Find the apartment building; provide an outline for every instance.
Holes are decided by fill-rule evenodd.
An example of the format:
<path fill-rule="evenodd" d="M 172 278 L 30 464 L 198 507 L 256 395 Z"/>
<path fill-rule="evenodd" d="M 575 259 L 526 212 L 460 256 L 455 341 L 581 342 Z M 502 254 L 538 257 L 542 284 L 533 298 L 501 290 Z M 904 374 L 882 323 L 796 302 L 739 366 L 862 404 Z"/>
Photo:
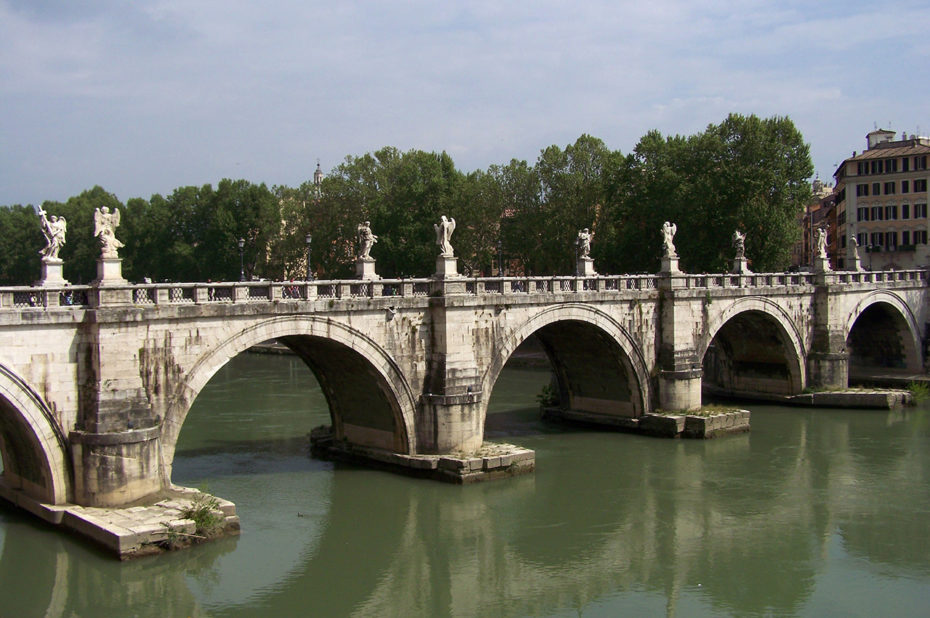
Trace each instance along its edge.
<path fill-rule="evenodd" d="M 843 161 L 835 172 L 835 206 L 839 247 L 836 267 L 842 269 L 851 262 L 853 248 L 848 238 L 855 237 L 858 242 L 862 266 L 869 269 L 904 269 L 927 266 L 930 262 L 930 246 L 928 242 L 928 191 L 930 148 L 930 138 L 902 134 L 900 139 L 895 139 L 895 132 L 887 130 L 874 130 L 867 135 L 867 149 Z"/>

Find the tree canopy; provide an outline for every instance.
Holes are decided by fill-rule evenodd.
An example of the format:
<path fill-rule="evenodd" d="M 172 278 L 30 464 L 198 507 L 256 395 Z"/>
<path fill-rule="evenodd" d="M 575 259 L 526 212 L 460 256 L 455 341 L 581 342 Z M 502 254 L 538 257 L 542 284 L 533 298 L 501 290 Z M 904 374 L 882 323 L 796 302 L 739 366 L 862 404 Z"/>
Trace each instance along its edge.
<path fill-rule="evenodd" d="M 809 197 L 812 168 L 807 144 L 789 118 L 733 115 L 692 136 L 665 136 L 654 130 L 644 135 L 629 155 L 611 150 L 598 138 L 583 134 L 572 144 L 544 148 L 534 164 L 519 160 L 467 173 L 457 170 L 449 154 L 387 147 L 361 156 L 348 156 L 318 185 L 308 181 L 295 188 L 224 179 L 216 185 L 178 187 L 171 195 L 129 199 L 125 205 L 99 185 L 62 203 L 44 202 L 45 210 L 68 219 L 67 241 L 59 256 L 65 261 L 65 276 L 73 282 L 87 282 L 95 278 L 99 244 L 93 236 L 93 211 L 98 207 L 120 208 L 124 214 L 117 236 L 123 241 L 123 274 L 131 280 L 237 280 L 240 273 L 238 238 L 245 240 L 242 255 L 245 276 L 287 280 L 306 276 L 306 235 L 312 235 L 312 266 L 317 277 L 344 278 L 353 274 L 357 226 L 367 220 L 379 240 L 371 252 L 383 277 L 425 276 L 433 272 L 437 250 L 433 225 L 445 214 L 459 223 L 452 240 L 462 273 L 491 275 L 500 268 L 498 250 L 509 273 L 570 274 L 574 271 L 574 242 L 579 230 L 589 228 L 594 234 L 592 254 L 601 273 L 655 272 L 660 262 L 660 227 L 665 220 L 678 224 L 676 242 L 683 269 L 694 272 L 724 270 L 733 253 L 731 239 L 734 229 L 746 232 L 746 254 L 756 272 L 780 270 L 788 266 L 791 248 L 799 235 L 798 216 Z M 0 283 L 26 285 L 40 276 L 39 250 L 45 245 L 33 207 L 14 205 L 0 209 Z"/>

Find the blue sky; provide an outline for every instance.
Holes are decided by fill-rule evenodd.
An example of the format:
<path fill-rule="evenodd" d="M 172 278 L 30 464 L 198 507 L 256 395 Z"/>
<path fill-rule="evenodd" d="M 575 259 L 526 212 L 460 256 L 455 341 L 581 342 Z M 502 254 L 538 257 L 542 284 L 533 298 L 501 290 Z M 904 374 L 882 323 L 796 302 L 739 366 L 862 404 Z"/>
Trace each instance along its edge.
<path fill-rule="evenodd" d="M 609 147 L 628 153 L 648 130 L 690 135 L 731 113 L 790 116 L 810 144 L 816 171 L 830 180 L 836 164 L 865 146 L 865 133 L 877 127 L 930 134 L 930 47 L 927 43 L 930 7 L 925 1 L 839 2 L 672 0 L 585 2 L 532 1 L 412 2 L 175 0 L 62 2 L 49 0 L 0 0 L 0 205 L 63 200 L 97 184 L 125 199 L 233 178 L 293 186 L 310 179 L 318 158 L 325 172 L 349 155 L 361 155 L 387 145 L 449 152 L 460 169 L 469 171 L 516 158 L 534 162 L 542 147 L 572 143 L 583 132 L 602 138 Z"/>

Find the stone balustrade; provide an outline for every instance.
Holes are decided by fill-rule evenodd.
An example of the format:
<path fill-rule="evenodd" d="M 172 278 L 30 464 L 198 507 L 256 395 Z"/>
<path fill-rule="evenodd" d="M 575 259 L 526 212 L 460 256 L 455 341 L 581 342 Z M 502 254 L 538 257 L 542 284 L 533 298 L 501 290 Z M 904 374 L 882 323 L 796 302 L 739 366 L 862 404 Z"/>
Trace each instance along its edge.
<path fill-rule="evenodd" d="M 360 280 L 331 280 L 276 282 L 272 281 L 139 284 L 101 288 L 96 286 L 33 287 L 25 286 L 0 288 L 0 311 L 9 310 L 100 306 L 101 304 L 162 305 L 290 301 L 309 301 L 320 299 L 403 297 L 424 297 L 432 294 L 509 295 L 647 291 L 659 288 L 662 275 L 638 274 L 634 275 L 602 275 L 587 277 L 549 276 L 457 278 L 441 281 L 431 278 Z M 839 271 L 820 274 L 807 272 L 790 273 L 710 274 L 673 274 L 684 289 L 708 289 L 812 286 L 822 282 L 817 277 L 826 277 L 825 283 L 840 285 L 866 285 L 904 283 L 925 283 L 928 279 L 928 271 L 920 269 L 881 271 Z"/>

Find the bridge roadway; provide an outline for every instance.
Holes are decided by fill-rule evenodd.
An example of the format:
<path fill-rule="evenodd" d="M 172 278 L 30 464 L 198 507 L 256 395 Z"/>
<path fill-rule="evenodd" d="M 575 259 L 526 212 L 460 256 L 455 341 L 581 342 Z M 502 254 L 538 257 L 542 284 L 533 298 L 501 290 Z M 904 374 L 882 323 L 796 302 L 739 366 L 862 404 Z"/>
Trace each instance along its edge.
<path fill-rule="evenodd" d="M 487 402 L 505 362 L 520 345 L 535 335 L 550 359 L 557 384 L 556 406 L 591 420 L 634 419 L 657 408 L 676 410 L 700 407 L 703 381 L 727 392 L 795 394 L 809 387 L 846 387 L 850 367 L 897 367 L 922 373 L 927 316 L 927 271 L 738 274 L 660 274 L 580 277 L 465 278 L 459 277 L 399 280 L 166 284 L 0 288 L 0 493 L 21 495 L 44 505 L 124 506 L 163 493 L 169 486 L 176 442 L 191 404 L 216 371 L 237 354 L 260 342 L 276 338 L 303 359 L 317 378 L 329 404 L 334 438 L 350 445 L 409 455 L 475 451 L 482 446 Z"/>

